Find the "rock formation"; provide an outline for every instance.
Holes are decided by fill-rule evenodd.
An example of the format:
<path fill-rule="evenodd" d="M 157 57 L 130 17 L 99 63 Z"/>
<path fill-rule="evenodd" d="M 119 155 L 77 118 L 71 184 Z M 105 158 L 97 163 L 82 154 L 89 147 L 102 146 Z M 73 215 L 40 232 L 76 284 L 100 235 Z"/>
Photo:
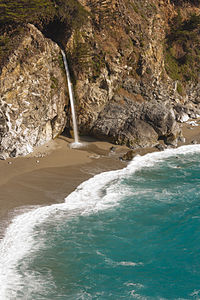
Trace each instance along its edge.
<path fill-rule="evenodd" d="M 88 22 L 78 32 L 74 31 L 68 42 L 67 47 L 76 79 L 76 93 L 78 101 L 79 121 L 79 128 L 83 134 L 91 134 L 99 138 L 103 138 L 118 144 L 125 144 L 133 148 L 151 146 L 158 143 L 158 139 L 162 139 L 168 144 L 176 145 L 181 133 L 178 122 L 184 121 L 190 117 L 196 118 L 200 112 L 199 100 L 200 90 L 200 82 L 197 75 L 199 68 L 193 69 L 195 80 L 185 80 L 181 74 L 187 75 L 190 70 L 184 71 L 188 67 L 187 62 L 181 62 L 176 53 L 172 55 L 169 48 L 171 33 L 175 32 L 179 36 L 174 39 L 172 47 L 184 48 L 188 51 L 187 46 L 179 41 L 186 32 L 184 28 L 194 12 L 198 17 L 200 13 L 199 3 L 190 1 L 179 2 L 178 6 L 172 1 L 136 1 L 98 1 L 86 0 L 82 2 L 95 17 L 88 18 Z M 193 34 L 196 40 L 196 44 L 200 45 L 200 41 L 196 31 L 200 29 L 199 24 L 194 32 L 188 29 L 188 41 Z M 176 29 L 172 29 L 178 14 L 182 14 L 180 23 Z M 200 54 L 191 59 L 199 61 L 196 66 L 200 66 Z M 189 55 L 183 51 L 182 56 Z M 169 59 L 173 60 L 174 66 Z M 195 24 L 200 21 L 200 17 Z M 177 72 L 177 77 L 173 74 Z"/>
<path fill-rule="evenodd" d="M 18 47 L 9 58 L 9 62 L 3 68 L 0 77 L 0 152 L 1 158 L 13 157 L 26 154 L 32 151 L 33 147 L 44 143 L 55 137 L 64 130 L 66 122 L 66 116 L 64 109 L 66 102 L 66 92 L 65 88 L 66 84 L 64 75 L 60 66 L 60 49 L 55 43 L 50 40 L 45 38 L 39 30 L 34 26 L 29 24 L 26 28 L 25 32 Z"/>
<path fill-rule="evenodd" d="M 25 31 L 18 41 L 16 47 L 3 56 L 3 67 L 1 75 L 0 99 L 0 129 L 1 147 L 0 152 L 3 157 L 27 154 L 33 146 L 40 144 L 57 135 L 65 126 L 66 118 L 64 110 L 66 98 L 65 93 L 65 79 L 59 60 L 59 48 L 52 40 L 61 45 L 66 50 L 75 89 L 76 103 L 80 133 L 105 139 L 117 144 L 125 144 L 132 148 L 154 146 L 161 140 L 170 145 L 176 145 L 181 135 L 180 123 L 200 115 L 200 79 L 199 75 L 200 61 L 200 5 L 199 0 L 178 1 L 172 0 L 152 0 L 148 1 L 132 0 L 77 0 L 65 1 L 45 0 L 45 14 L 42 10 L 38 18 L 36 14 L 26 18 L 38 27 L 44 35 L 32 25 L 28 25 Z M 12 30 L 6 27 L 3 38 L 10 32 L 12 37 Z"/>

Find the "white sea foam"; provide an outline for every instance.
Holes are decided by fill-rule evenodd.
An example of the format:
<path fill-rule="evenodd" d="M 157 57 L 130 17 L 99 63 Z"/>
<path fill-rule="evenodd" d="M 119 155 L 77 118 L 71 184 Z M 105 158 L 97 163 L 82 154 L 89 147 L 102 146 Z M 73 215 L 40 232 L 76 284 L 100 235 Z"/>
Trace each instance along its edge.
<path fill-rule="evenodd" d="M 131 290 L 130 292 L 130 296 L 135 299 L 143 300 L 147 300 L 149 298 L 145 297 L 141 296 L 142 295 L 137 294 L 135 290 Z"/>
<path fill-rule="evenodd" d="M 132 267 L 139 266 L 143 266 L 143 263 L 141 262 L 137 263 L 135 262 L 121 261 L 123 262 L 119 262 L 118 265 L 129 267 L 129 266 Z"/>
<path fill-rule="evenodd" d="M 200 292 L 199 288 L 198 290 L 195 289 L 190 295 L 190 296 L 195 297 L 199 296 Z"/>
<path fill-rule="evenodd" d="M 143 263 L 142 262 L 138 262 L 126 261 L 117 262 L 107 257 L 106 255 L 99 251 L 96 251 L 97 255 L 102 256 L 105 262 L 109 265 L 111 265 L 115 267 L 120 266 L 130 267 L 143 266 Z"/>
<path fill-rule="evenodd" d="M 19 263 L 22 262 L 25 257 L 33 251 L 35 251 L 42 245 L 36 241 L 35 238 L 38 229 L 43 222 L 54 217 L 59 212 L 68 211 L 70 216 L 79 215 L 86 215 L 110 208 L 118 204 L 120 199 L 124 195 L 124 191 L 120 189 L 119 180 L 145 167 L 150 167 L 159 162 L 171 156 L 189 154 L 200 152 L 200 145 L 194 145 L 190 146 L 185 146 L 175 149 L 169 149 L 162 152 L 150 153 L 144 156 L 136 156 L 130 164 L 124 169 L 115 171 L 105 172 L 95 176 L 82 184 L 66 198 L 64 203 L 38 208 L 25 213 L 14 218 L 7 230 L 5 236 L 0 244 L 0 300 L 25 299 L 24 297 L 17 297 L 19 291 L 22 289 L 24 281 L 24 275 L 20 274 L 17 268 Z M 33 280 L 30 287 L 27 283 L 26 286 L 26 294 L 29 295 L 29 289 L 33 290 L 37 288 L 39 292 L 43 285 Z M 29 279 L 31 278 L 31 274 L 29 274 Z"/>
<path fill-rule="evenodd" d="M 132 286 L 138 289 L 140 289 L 144 288 L 144 285 L 143 285 L 139 283 L 125 282 L 124 285 L 128 286 Z"/>

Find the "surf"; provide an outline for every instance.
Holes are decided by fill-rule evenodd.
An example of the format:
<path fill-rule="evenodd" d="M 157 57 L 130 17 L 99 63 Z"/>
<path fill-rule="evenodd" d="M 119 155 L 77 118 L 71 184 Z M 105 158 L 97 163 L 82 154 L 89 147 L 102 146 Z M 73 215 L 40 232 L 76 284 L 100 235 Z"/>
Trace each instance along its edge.
<path fill-rule="evenodd" d="M 181 156 L 184 160 L 185 155 L 192 154 L 200 152 L 200 145 L 194 145 L 190 146 L 185 146 L 175 149 L 169 149 L 162 152 L 149 153 L 144 156 L 136 156 L 130 164 L 125 168 L 121 170 L 105 172 L 95 176 L 78 186 L 76 190 L 66 197 L 64 203 L 48 206 L 35 208 L 25 213 L 15 217 L 6 231 L 5 235 L 0 244 L 0 297 L 2 300 L 13 299 L 23 299 L 21 292 L 25 276 L 20 273 L 20 266 L 23 265 L 26 256 L 37 251 L 45 246 L 45 240 L 37 240 L 36 238 L 40 233 L 43 224 L 47 223 L 51 225 L 52 219 L 54 226 L 62 213 L 69 222 L 78 216 L 85 217 L 92 216 L 104 211 L 108 211 L 113 209 L 119 205 L 123 198 L 129 194 L 129 188 L 125 186 L 119 188 L 122 181 L 137 172 L 145 169 L 149 169 L 171 157 Z M 34 299 L 33 295 L 36 290 L 41 292 L 41 294 L 46 293 L 45 288 L 48 289 L 45 283 L 43 283 L 43 278 L 37 273 L 24 274 L 27 276 L 27 282 L 26 291 L 29 299 Z M 113 263 L 122 267 L 133 267 L 138 265 L 142 265 L 142 262 L 123 261 Z"/>

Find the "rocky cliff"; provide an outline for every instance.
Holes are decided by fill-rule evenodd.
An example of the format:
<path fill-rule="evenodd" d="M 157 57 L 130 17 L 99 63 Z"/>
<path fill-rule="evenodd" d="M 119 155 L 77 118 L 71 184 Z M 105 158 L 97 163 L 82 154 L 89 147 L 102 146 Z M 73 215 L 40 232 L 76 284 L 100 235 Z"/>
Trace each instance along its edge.
<path fill-rule="evenodd" d="M 63 131 L 66 123 L 66 116 L 64 109 L 66 102 L 66 92 L 65 88 L 66 84 L 64 76 L 60 64 L 62 63 L 60 53 L 60 49 L 55 43 L 50 40 L 45 38 L 39 30 L 34 26 L 29 24 L 21 37 L 19 45 L 9 58 L 7 65 L 2 68 L 0 79 L 0 152 L 1 158 L 13 157 L 26 154 L 32 151 L 33 147 L 44 143 L 55 137 Z"/>
<path fill-rule="evenodd" d="M 199 75 L 200 59 L 200 1 L 152 0 L 148 1 L 132 0 L 71 0 L 67 2 L 50 0 L 42 1 L 31 0 L 42 7 L 46 5 L 45 13 L 41 9 L 39 14 L 27 15 L 27 20 L 35 24 L 40 31 L 32 25 L 28 25 L 23 33 L 17 34 L 17 43 L 2 55 L 2 68 L 0 93 L 1 99 L 1 152 L 4 157 L 25 154 L 34 146 L 42 143 L 53 137 L 61 131 L 65 125 L 66 118 L 64 110 L 66 98 L 64 90 L 65 78 L 59 59 L 59 48 L 52 40 L 64 48 L 67 54 L 74 85 L 79 127 L 81 134 L 86 134 L 105 139 L 117 144 L 125 144 L 132 148 L 143 147 L 155 145 L 162 139 L 167 144 L 177 145 L 178 139 L 182 138 L 179 124 L 189 118 L 196 118 L 200 113 L 200 79 Z M 16 17 L 6 25 L 2 32 L 3 45 L 0 49 L 6 49 L 5 42 L 7 35 L 13 40 L 12 31 L 22 25 Z"/>
<path fill-rule="evenodd" d="M 141 2 L 136 0 L 128 1 L 98 1 L 86 0 L 81 2 L 86 6 L 93 16 L 88 18 L 88 23 L 78 31 L 74 31 L 67 44 L 67 48 L 76 80 L 76 91 L 79 115 L 79 126 L 82 133 L 91 134 L 97 137 L 107 139 L 115 143 L 125 144 L 133 148 L 155 145 L 162 138 L 167 144 L 176 144 L 181 134 L 178 122 L 183 121 L 190 117 L 196 118 L 200 113 L 200 84 L 199 77 L 200 57 L 199 48 L 200 14 L 199 1 L 178 1 L 178 5 L 175 1 L 158 1 L 154 0 Z"/>

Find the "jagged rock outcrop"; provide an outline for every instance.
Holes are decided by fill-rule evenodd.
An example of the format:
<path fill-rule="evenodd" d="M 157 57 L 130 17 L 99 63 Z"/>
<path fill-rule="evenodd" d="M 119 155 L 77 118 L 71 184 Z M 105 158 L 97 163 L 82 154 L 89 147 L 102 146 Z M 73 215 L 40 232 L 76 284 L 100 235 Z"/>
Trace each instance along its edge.
<path fill-rule="evenodd" d="M 92 134 L 102 137 L 103 139 L 107 139 L 114 143 L 125 144 L 132 148 L 155 146 L 160 138 L 164 139 L 167 142 L 171 138 L 174 142 L 180 135 L 180 129 L 175 120 L 174 111 L 166 108 L 163 104 L 156 101 L 147 102 L 143 101 L 140 103 L 134 101 L 134 100 L 124 96 L 124 97 L 118 95 L 114 97 L 99 115 L 97 120 L 94 122 L 94 126 L 91 130 Z M 173 132 L 173 138 L 171 137 Z"/>
<path fill-rule="evenodd" d="M 180 123 L 186 121 L 189 117 L 196 118 L 200 113 L 198 76 L 193 76 L 194 81 L 185 80 L 189 71 L 187 63 L 181 56 L 186 55 L 184 51 L 189 51 L 191 45 L 189 41 L 186 45 L 179 41 L 185 39 L 189 40 L 191 27 L 186 28 L 191 21 L 198 25 L 198 19 L 190 20 L 192 14 L 200 15 L 200 4 L 193 1 L 184 1 L 180 3 L 168 0 L 159 1 L 155 0 L 145 1 L 134 0 L 130 1 L 106 0 L 97 1 L 93 0 L 80 1 L 91 14 L 86 24 L 78 31 L 73 32 L 66 47 L 76 82 L 75 87 L 76 91 L 79 127 L 82 134 L 91 134 L 99 138 L 103 138 L 119 144 L 124 143 L 132 147 L 143 147 L 157 144 L 158 139 L 162 139 L 168 144 L 176 145 L 177 139 L 181 136 Z M 198 73 L 197 61 L 199 57 L 193 56 L 193 72 Z M 194 29 L 190 36 L 195 36 L 195 43 L 200 44 L 198 36 Z M 181 13 L 181 21 L 175 25 L 175 19 L 179 17 Z M 173 33 L 175 42 L 172 42 Z"/>
<path fill-rule="evenodd" d="M 60 49 L 57 44 L 46 38 L 43 35 L 35 26 L 28 24 L 18 47 L 9 58 L 9 62 L 3 68 L 0 77 L 0 152 L 1 158 L 13 157 L 26 154 L 32 151 L 33 147 L 44 143 L 57 136 L 64 129 L 66 122 L 66 116 L 64 109 L 66 103 L 65 78 L 64 74 L 60 65 L 62 61 L 60 55 Z"/>
<path fill-rule="evenodd" d="M 161 138 L 166 144 L 175 145 L 181 136 L 180 123 L 184 122 L 190 118 L 197 118 L 200 114 L 200 79 L 199 75 L 200 61 L 200 1 L 188 0 L 177 1 L 173 0 L 152 0 L 148 1 L 134 0 L 74 0 L 68 1 L 60 0 L 60 6 L 54 0 L 40 1 L 31 0 L 31 8 L 34 12 L 32 18 L 28 9 L 25 14 L 51 40 L 46 39 L 35 27 L 29 24 L 22 38 L 17 40 L 16 48 L 11 45 L 7 55 L 1 55 L 3 63 L 7 62 L 1 72 L 0 107 L 0 133 L 1 145 L 0 152 L 4 157 L 25 154 L 34 146 L 42 143 L 53 137 L 61 131 L 65 123 L 64 107 L 65 103 L 64 86 L 64 77 L 59 66 L 59 49 L 52 39 L 65 48 L 74 85 L 79 129 L 81 134 L 93 135 L 98 138 L 103 138 L 118 144 L 125 144 L 132 148 L 151 146 L 156 145 Z M 9 3 L 8 16 L 2 17 L 0 21 L 10 22 L 11 26 L 6 25 L 5 32 L 1 30 L 0 45 L 4 42 L 4 49 L 10 45 L 8 37 L 12 37 L 13 31 L 18 32 L 22 7 L 15 15 L 11 3 Z M 40 15 L 37 12 L 36 1 L 41 9 Z M 68 128 L 70 122 L 68 117 Z"/>

